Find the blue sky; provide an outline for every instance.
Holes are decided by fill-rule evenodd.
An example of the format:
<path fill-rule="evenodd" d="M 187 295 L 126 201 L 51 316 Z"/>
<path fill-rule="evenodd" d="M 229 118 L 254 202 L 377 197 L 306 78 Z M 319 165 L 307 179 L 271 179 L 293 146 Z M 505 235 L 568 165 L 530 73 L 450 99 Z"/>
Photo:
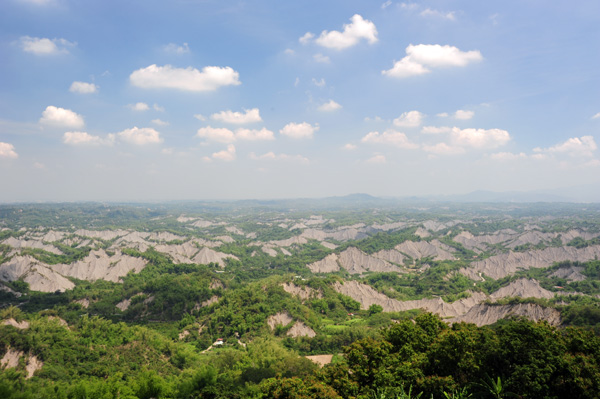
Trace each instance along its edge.
<path fill-rule="evenodd" d="M 381 196 L 458 194 L 478 190 L 536 190 L 600 184 L 600 3 L 596 1 L 378 1 L 131 1 L 7 0 L 0 2 L 0 201 L 155 200 L 317 197 L 363 192 Z"/>

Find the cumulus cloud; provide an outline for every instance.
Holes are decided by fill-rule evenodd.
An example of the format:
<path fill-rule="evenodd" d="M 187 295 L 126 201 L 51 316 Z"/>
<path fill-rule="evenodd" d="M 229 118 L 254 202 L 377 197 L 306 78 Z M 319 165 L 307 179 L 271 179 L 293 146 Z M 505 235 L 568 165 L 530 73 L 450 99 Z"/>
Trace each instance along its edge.
<path fill-rule="evenodd" d="M 106 138 L 103 138 L 99 136 L 91 135 L 86 132 L 66 132 L 63 136 L 63 142 L 66 144 L 76 146 L 84 145 L 90 146 L 113 145 L 115 141 L 115 134 L 108 134 Z"/>
<path fill-rule="evenodd" d="M 93 83 L 82 82 L 78 81 L 74 81 L 71 85 L 69 91 L 71 92 L 83 94 L 87 94 L 96 93 L 98 88 L 98 86 Z"/>
<path fill-rule="evenodd" d="M 211 115 L 212 119 L 227 123 L 234 124 L 243 124 L 260 122 L 263 120 L 260 116 L 258 108 L 254 108 L 249 110 L 244 110 L 244 113 L 238 112 L 234 112 L 230 110 L 224 111 Z"/>
<path fill-rule="evenodd" d="M 184 43 L 181 46 L 174 43 L 168 43 L 170 44 L 164 46 L 163 49 L 165 52 L 173 54 L 179 54 L 177 55 L 188 53 L 190 52 L 189 48 L 188 43 Z"/>
<path fill-rule="evenodd" d="M 18 158 L 18 154 L 17 154 L 13 145 L 9 143 L 4 142 L 0 142 L 0 159 L 3 158 L 15 159 Z"/>
<path fill-rule="evenodd" d="M 191 67 L 185 68 L 177 68 L 170 65 L 160 66 L 154 64 L 147 67 L 136 70 L 130 76 L 130 82 L 135 86 L 143 88 L 164 88 L 196 92 L 209 91 L 213 91 L 222 86 L 235 85 L 240 85 L 239 77 L 239 73 L 230 67 L 207 66 L 200 70 Z"/>
<path fill-rule="evenodd" d="M 40 123 L 46 125 L 60 127 L 76 128 L 80 128 L 84 126 L 84 120 L 82 116 L 76 113 L 71 110 L 53 106 L 49 106 L 43 111 Z"/>
<path fill-rule="evenodd" d="M 461 154 L 465 152 L 464 148 L 456 146 L 451 146 L 445 143 L 438 143 L 434 145 L 424 145 L 423 150 L 430 153 L 438 155 L 454 155 Z"/>
<path fill-rule="evenodd" d="M 441 117 L 447 117 L 450 115 L 446 112 L 442 112 L 444 113 L 440 113 L 436 114 L 436 116 Z"/>
<path fill-rule="evenodd" d="M 434 17 L 451 20 L 453 21 L 456 19 L 455 16 L 455 12 L 442 12 L 438 10 L 427 8 L 420 13 L 421 16 L 426 17 Z"/>
<path fill-rule="evenodd" d="M 421 129 L 421 133 L 426 134 L 438 134 L 449 133 L 453 130 L 452 129 L 451 127 L 443 126 L 439 127 L 433 126 L 425 126 Z"/>
<path fill-rule="evenodd" d="M 349 150 L 347 151 L 355 150 L 357 147 L 357 145 L 351 143 L 347 143 L 341 148 L 344 150 Z"/>
<path fill-rule="evenodd" d="M 133 128 L 124 130 L 118 133 L 117 134 L 120 139 L 131 144 L 137 145 L 158 144 L 163 141 L 161 137 L 159 132 L 152 128 L 143 128 L 133 127 Z"/>
<path fill-rule="evenodd" d="M 598 113 L 591 117 L 593 118 L 590 119 L 599 119 L 600 117 L 600 112 Z"/>
<path fill-rule="evenodd" d="M 423 44 L 415 45 L 410 44 L 406 49 L 406 56 L 399 61 L 397 61 L 391 69 L 382 71 L 383 75 L 399 78 L 421 75 L 431 72 L 430 68 L 457 67 L 463 67 L 474 62 L 481 61 L 483 58 L 480 52 L 476 50 L 468 51 L 462 51 L 456 47 L 447 45 L 427 45 Z"/>
<path fill-rule="evenodd" d="M 318 124 L 312 125 L 306 122 L 301 123 L 290 123 L 285 126 L 280 130 L 280 134 L 284 135 L 291 138 L 295 139 L 312 138 L 315 132 L 319 130 Z"/>
<path fill-rule="evenodd" d="M 385 156 L 381 154 L 377 154 L 370 158 L 365 162 L 369 163 L 378 164 L 383 164 L 387 162 L 387 160 Z"/>
<path fill-rule="evenodd" d="M 139 102 L 135 104 L 129 104 L 128 107 L 133 110 L 136 111 L 141 111 L 141 112 L 149 110 L 149 105 L 145 103 L 141 102 Z"/>
<path fill-rule="evenodd" d="M 510 140 L 510 136 L 507 131 L 499 129 L 475 129 L 471 128 L 467 129 L 461 129 L 454 127 L 451 133 L 453 144 L 465 147 L 469 147 L 481 149 L 490 149 L 499 147 L 506 144 Z"/>
<path fill-rule="evenodd" d="M 169 125 L 169 122 L 163 121 L 160 119 L 154 119 L 150 121 L 152 122 L 152 123 L 159 126 L 165 126 Z"/>
<path fill-rule="evenodd" d="M 475 113 L 474 111 L 464 110 L 457 110 L 454 115 L 455 119 L 463 120 L 467 120 L 472 119 Z"/>
<path fill-rule="evenodd" d="M 413 111 L 405 112 L 398 118 L 394 119 L 393 124 L 399 127 L 416 127 L 420 125 L 424 116 L 421 112 L 414 110 Z"/>
<path fill-rule="evenodd" d="M 342 106 L 333 100 L 330 99 L 329 101 L 325 103 L 318 107 L 318 110 L 321 111 L 326 112 L 330 112 L 338 110 L 342 108 Z"/>
<path fill-rule="evenodd" d="M 546 153 L 550 154 L 555 153 L 563 153 L 575 157 L 592 157 L 597 148 L 597 144 L 592 136 L 583 136 L 578 138 L 578 137 L 570 138 L 564 142 L 548 148 L 534 148 L 534 152 L 539 153 Z"/>
<path fill-rule="evenodd" d="M 345 49 L 356 45 L 361 39 L 365 39 L 370 45 L 378 41 L 377 35 L 378 33 L 376 28 L 373 22 L 364 19 L 361 15 L 356 14 L 351 17 L 351 24 L 344 24 L 342 32 L 338 31 L 323 31 L 319 37 L 314 41 L 319 45 L 328 48 L 339 50 Z M 309 40 L 313 37 L 306 39 Z"/>
<path fill-rule="evenodd" d="M 273 132 L 265 128 L 259 130 L 255 129 L 249 129 L 241 128 L 236 130 L 235 137 L 240 140 L 254 141 L 271 140 L 275 139 Z"/>
<path fill-rule="evenodd" d="M 195 118 L 201 121 L 206 121 L 207 118 L 204 115 L 200 114 L 195 114 L 194 117 Z"/>
<path fill-rule="evenodd" d="M 235 141 L 235 137 L 234 133 L 230 130 L 226 128 L 215 128 L 209 126 L 198 129 L 196 136 L 200 138 L 204 138 L 210 141 L 214 141 L 224 143 L 231 143 Z"/>
<path fill-rule="evenodd" d="M 251 153 L 249 157 L 253 160 L 262 161 L 288 161 L 304 163 L 309 163 L 309 159 L 301 155 L 290 155 L 282 153 L 283 154 L 276 154 L 273 152 L 268 152 L 262 155 L 256 155 L 255 153 Z"/>
<path fill-rule="evenodd" d="M 69 53 L 68 48 L 76 46 L 76 44 L 63 39 L 57 39 L 41 38 L 26 36 L 20 37 L 20 44 L 23 51 L 37 55 L 44 55 L 67 54 Z"/>
<path fill-rule="evenodd" d="M 303 35 L 303 36 L 299 38 L 299 42 L 304 45 L 308 44 L 314 38 L 314 34 L 310 32 L 308 32 Z"/>
<path fill-rule="evenodd" d="M 330 58 L 320 53 L 318 53 L 313 55 L 313 60 L 314 58 L 315 62 L 327 64 L 330 63 Z"/>
<path fill-rule="evenodd" d="M 388 0 L 383 3 L 382 2 L 381 9 L 385 9 L 391 5 L 392 3 L 392 1 L 390 0 Z"/>
<path fill-rule="evenodd" d="M 230 143 L 227 147 L 227 149 L 222 151 L 216 152 L 212 154 L 212 158 L 221 160 L 226 161 L 231 161 L 235 160 L 236 156 L 236 150 L 234 145 Z"/>
<path fill-rule="evenodd" d="M 165 108 L 155 103 L 153 106 L 153 108 L 155 111 L 164 112 L 165 110 Z"/>
<path fill-rule="evenodd" d="M 418 145 L 410 141 L 407 136 L 403 133 L 392 130 L 388 130 L 381 134 L 378 131 L 370 132 L 361 139 L 361 142 L 366 143 L 375 143 L 380 144 L 391 145 L 395 146 L 399 148 L 408 149 L 413 149 L 418 148 Z"/>

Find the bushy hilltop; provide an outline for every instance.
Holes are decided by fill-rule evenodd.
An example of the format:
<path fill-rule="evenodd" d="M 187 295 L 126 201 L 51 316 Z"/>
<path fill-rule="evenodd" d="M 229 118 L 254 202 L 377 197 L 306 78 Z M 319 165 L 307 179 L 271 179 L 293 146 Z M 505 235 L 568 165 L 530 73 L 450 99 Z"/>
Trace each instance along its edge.
<path fill-rule="evenodd" d="M 449 325 L 501 326 L 508 319 L 521 317 L 553 327 L 580 326 L 599 332 L 600 310 L 600 207 L 593 205 L 517 205 L 387 204 L 369 199 L 368 203 L 336 208 L 330 202 L 308 209 L 299 202 L 144 205 L 71 204 L 0 206 L 0 299 L 3 311 L 0 339 L 4 382 L 30 378 L 42 385 L 61 383 L 66 396 L 79 376 L 93 385 L 94 378 L 120 373 L 132 375 L 137 384 L 151 384 L 143 379 L 161 378 L 173 398 L 188 381 L 195 378 L 223 379 L 220 369 L 204 370 L 205 361 L 229 350 L 231 366 L 240 368 L 234 384 L 243 398 L 274 392 L 265 381 L 272 377 L 317 376 L 313 363 L 296 355 L 315 356 L 317 361 L 347 364 L 349 355 L 338 355 L 355 342 L 386 339 L 380 330 L 428 311 Z M 100 350 L 86 355 L 103 365 L 97 373 L 74 369 L 64 376 L 58 371 L 67 360 L 54 352 L 54 344 L 43 346 L 40 333 L 49 327 L 66 329 L 73 340 Z M 370 384 L 344 395 L 332 380 L 324 379 L 314 385 L 345 397 L 365 395 L 376 387 Z M 435 389 L 416 379 L 405 379 L 428 394 L 467 386 L 465 381 L 451 381 Z M 252 358 L 266 347 L 272 353 L 269 361 Z M 92 337 L 96 329 L 107 331 L 106 342 Z M 138 366 L 120 364 L 121 357 L 136 359 Z M 199 368 L 211 375 L 191 376 Z M 141 395 L 142 385 L 131 397 L 158 397 Z M 260 362 L 279 365 L 263 368 L 256 366 Z M 200 393 L 204 387 L 186 388 Z M 248 383 L 256 388 L 238 388 Z"/>

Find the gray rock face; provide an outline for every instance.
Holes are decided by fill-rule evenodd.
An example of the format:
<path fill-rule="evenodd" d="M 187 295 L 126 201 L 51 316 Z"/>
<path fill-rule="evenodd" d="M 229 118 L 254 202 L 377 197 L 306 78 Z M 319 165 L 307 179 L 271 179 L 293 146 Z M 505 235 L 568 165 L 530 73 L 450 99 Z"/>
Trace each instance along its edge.
<path fill-rule="evenodd" d="M 576 266 L 570 266 L 568 267 L 562 267 L 558 269 L 549 276 L 552 277 L 564 278 L 570 281 L 582 281 L 586 279 L 586 276 L 581 273 L 584 268 Z"/>
<path fill-rule="evenodd" d="M 522 316 L 534 321 L 546 320 L 550 324 L 556 326 L 561 323 L 560 312 L 555 309 L 543 307 L 535 304 L 497 305 L 478 304 L 470 309 L 466 314 L 447 321 L 454 323 L 461 322 L 473 323 L 480 326 L 493 324 L 499 320 L 515 316 Z"/>
<path fill-rule="evenodd" d="M 30 256 L 15 256 L 10 260 L 0 265 L 0 280 L 11 281 L 22 279 L 29 284 L 31 290 L 45 292 L 52 292 L 59 291 L 63 292 L 74 287 L 73 283 L 52 269 L 51 266 L 43 263 Z"/>
<path fill-rule="evenodd" d="M 382 259 L 367 254 L 354 247 L 350 247 L 338 255 L 331 254 L 321 260 L 308 265 L 309 269 L 314 273 L 326 273 L 338 271 L 341 266 L 351 274 L 361 274 L 368 271 L 377 272 L 403 272 L 402 269 Z"/>
<path fill-rule="evenodd" d="M 431 243 L 424 241 L 415 242 L 411 241 L 406 241 L 396 246 L 395 249 L 414 259 L 419 259 L 427 257 L 431 257 L 435 260 L 454 260 L 455 258 L 449 251 L 449 247 L 437 240 L 433 240 Z"/>
<path fill-rule="evenodd" d="M 69 265 L 61 264 L 51 266 L 55 271 L 65 276 L 70 276 L 78 279 L 92 281 L 101 279 L 114 282 L 119 282 L 121 278 L 131 271 L 138 273 L 147 265 L 146 261 L 142 259 L 123 254 L 119 250 L 112 256 L 108 255 L 103 249 L 95 251 L 91 251 L 89 255 L 85 258 Z"/>
<path fill-rule="evenodd" d="M 509 297 L 534 298 L 542 298 L 549 299 L 555 297 L 554 293 L 543 288 L 540 285 L 536 280 L 522 278 L 512 282 L 508 285 L 499 289 L 490 295 L 491 299 L 497 300 L 497 299 Z"/>
<path fill-rule="evenodd" d="M 314 273 L 328 273 L 338 271 L 340 268 L 337 262 L 338 258 L 336 254 L 330 254 L 321 260 L 308 265 L 306 266 Z"/>
<path fill-rule="evenodd" d="M 554 263 L 568 260 L 573 261 L 588 261 L 600 257 L 600 245 L 578 249 L 573 247 L 551 247 L 541 250 L 537 250 L 522 252 L 512 252 L 496 255 L 481 261 L 475 262 L 468 268 L 463 268 L 460 272 L 466 276 L 474 280 L 480 280 L 478 273 L 482 273 L 492 278 L 497 279 L 507 276 L 514 273 L 519 270 L 525 270 L 531 268 L 545 268 L 550 266 Z"/>

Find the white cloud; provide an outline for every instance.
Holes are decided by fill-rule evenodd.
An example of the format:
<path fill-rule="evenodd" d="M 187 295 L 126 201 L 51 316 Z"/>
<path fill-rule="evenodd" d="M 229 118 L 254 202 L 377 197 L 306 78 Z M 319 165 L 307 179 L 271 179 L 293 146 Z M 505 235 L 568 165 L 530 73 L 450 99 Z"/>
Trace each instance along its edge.
<path fill-rule="evenodd" d="M 135 145 L 158 144 L 164 141 L 160 137 L 160 133 L 152 128 L 141 128 L 133 127 L 133 128 L 124 130 L 118 133 L 117 134 L 121 140 Z"/>
<path fill-rule="evenodd" d="M 510 140 L 510 136 L 507 131 L 499 129 L 475 129 L 471 128 L 467 129 L 460 129 L 455 126 L 452 130 L 452 142 L 456 145 L 481 149 L 486 148 L 490 149 L 499 147 L 506 144 Z"/>
<path fill-rule="evenodd" d="M 206 66 L 200 71 L 192 67 L 184 68 L 176 68 L 170 65 L 160 66 L 154 64 L 147 67 L 136 70 L 130 76 L 130 82 L 135 86 L 143 88 L 164 88 L 195 92 L 208 91 L 213 91 L 222 86 L 235 85 L 240 85 L 239 77 L 239 73 L 229 67 Z"/>
<path fill-rule="evenodd" d="M 299 38 L 299 42 L 304 45 L 308 44 L 314 38 L 314 34 L 310 32 L 308 32 L 303 35 L 303 36 Z"/>
<path fill-rule="evenodd" d="M 393 125 L 400 127 L 416 127 L 420 125 L 424 116 L 421 112 L 414 110 L 413 111 L 405 112 L 399 117 L 393 120 Z"/>
<path fill-rule="evenodd" d="M 384 75 L 397 78 L 402 78 L 421 75 L 431 72 L 426 68 L 422 65 L 414 61 L 408 57 L 405 57 L 399 61 L 395 62 L 393 67 L 389 70 L 381 71 Z"/>
<path fill-rule="evenodd" d="M 153 119 L 151 122 L 156 125 L 161 126 L 165 126 L 169 125 L 169 122 L 163 121 L 160 119 Z"/>
<path fill-rule="evenodd" d="M 442 12 L 438 10 L 434 10 L 429 8 L 427 8 L 420 13 L 421 16 L 426 17 L 434 17 L 446 19 L 454 21 L 456 19 L 455 16 L 455 12 Z"/>
<path fill-rule="evenodd" d="M 234 145 L 230 143 L 227 147 L 227 149 L 219 152 L 216 152 L 212 154 L 212 158 L 221 160 L 226 161 L 231 161 L 235 160 L 236 156 L 236 150 Z"/>
<path fill-rule="evenodd" d="M 495 153 L 490 155 L 490 158 L 494 160 L 501 161 L 513 161 L 519 159 L 526 159 L 527 155 L 523 152 L 516 154 L 508 152 L 498 152 L 500 153 Z"/>
<path fill-rule="evenodd" d="M 201 121 L 206 121 L 207 119 L 204 115 L 200 114 L 195 114 L 194 117 L 195 118 Z"/>
<path fill-rule="evenodd" d="M 53 39 L 24 36 L 20 38 L 20 44 L 23 51 L 37 55 L 45 55 L 66 54 L 70 53 L 67 48 L 77 45 L 64 39 Z"/>
<path fill-rule="evenodd" d="M 481 61 L 483 58 L 480 52 L 476 50 L 463 52 L 456 47 L 447 45 L 427 45 L 423 44 L 415 45 L 410 44 L 406 49 L 406 56 L 395 63 L 392 69 L 382 71 L 382 74 L 393 77 L 400 78 L 421 75 L 431 72 L 430 68 L 457 67 L 463 67 L 473 62 Z"/>
<path fill-rule="evenodd" d="M 139 102 L 135 104 L 129 104 L 128 107 L 133 110 L 135 111 L 139 111 L 141 112 L 149 110 L 149 108 L 148 104 L 141 102 Z"/>
<path fill-rule="evenodd" d="M 463 120 L 467 120 L 472 119 L 475 113 L 474 111 L 464 110 L 457 110 L 454 115 L 455 119 Z"/>
<path fill-rule="evenodd" d="M 265 128 L 259 129 L 261 130 L 255 129 L 249 129 L 241 128 L 236 130 L 235 137 L 240 140 L 254 141 L 269 140 L 274 140 L 275 138 L 273 132 Z"/>
<path fill-rule="evenodd" d="M 260 122 L 263 120 L 260 116 L 258 108 L 254 108 L 249 110 L 244 110 L 244 113 L 238 112 L 234 112 L 230 110 L 224 111 L 211 115 L 211 119 L 233 124 L 243 124 Z"/>
<path fill-rule="evenodd" d="M 63 136 L 63 142 L 66 144 L 75 146 L 82 145 L 94 146 L 105 145 L 113 145 L 115 141 L 115 134 L 108 134 L 106 138 L 98 136 L 91 135 L 86 132 L 66 132 Z"/>
<path fill-rule="evenodd" d="M 319 79 L 321 80 L 317 80 L 314 78 L 312 78 L 312 82 L 315 86 L 320 87 L 324 87 L 326 84 L 326 82 L 324 78 Z"/>
<path fill-rule="evenodd" d="M 196 136 L 200 138 L 204 138 L 210 141 L 214 141 L 224 143 L 231 143 L 235 141 L 235 137 L 234 133 L 230 130 L 226 128 L 213 128 L 209 126 L 198 129 Z"/>
<path fill-rule="evenodd" d="M 363 17 L 357 14 L 351 17 L 351 23 L 343 26 L 343 32 L 337 31 L 323 31 L 319 37 L 314 41 L 318 44 L 324 47 L 340 50 L 356 45 L 361 39 L 365 39 L 370 45 L 378 41 L 377 34 L 377 30 L 373 22 L 363 19 Z"/>
<path fill-rule="evenodd" d="M 600 112 L 598 113 L 591 117 L 593 118 L 590 119 L 596 119 L 600 118 Z"/>
<path fill-rule="evenodd" d="M 451 146 L 445 143 L 438 143 L 434 145 L 424 145 L 423 150 L 430 153 L 440 155 L 454 155 L 461 154 L 465 152 L 464 148 L 456 146 Z"/>
<path fill-rule="evenodd" d="M 381 154 L 377 154 L 379 155 L 375 155 L 367 160 L 366 162 L 369 163 L 379 164 L 383 164 L 387 162 L 387 160 L 385 156 Z"/>
<path fill-rule="evenodd" d="M 280 134 L 287 136 L 294 139 L 312 138 L 315 132 L 319 130 L 318 124 L 312 125 L 306 122 L 301 123 L 290 123 L 285 126 L 280 130 Z"/>
<path fill-rule="evenodd" d="M 421 129 L 421 133 L 426 134 L 436 134 L 449 133 L 453 130 L 452 129 L 451 127 L 443 126 L 439 127 L 433 126 L 425 126 Z"/>
<path fill-rule="evenodd" d="M 177 55 L 188 53 L 190 52 L 189 48 L 188 43 L 184 43 L 181 46 L 174 43 L 168 43 L 170 44 L 164 46 L 163 48 L 165 52 L 173 54 L 179 54 Z"/>
<path fill-rule="evenodd" d="M 347 143 L 341 148 L 344 150 L 346 150 L 351 151 L 356 149 L 357 147 L 357 145 L 351 143 Z"/>
<path fill-rule="evenodd" d="M 49 106 L 42 112 L 42 117 L 39 122 L 46 125 L 61 127 L 78 128 L 83 127 L 85 123 L 83 117 L 76 113 L 71 110 L 53 106 Z"/>
<path fill-rule="evenodd" d="M 315 62 L 327 64 L 330 63 L 330 58 L 320 53 L 318 53 L 313 55 L 313 60 L 314 58 Z"/>
<path fill-rule="evenodd" d="M 435 115 L 438 117 L 448 117 L 449 115 L 448 113 L 444 112 L 443 113 L 439 113 Z"/>
<path fill-rule="evenodd" d="M 415 10 L 415 9 L 419 8 L 419 5 L 416 3 L 400 3 L 400 7 L 403 9 L 411 10 Z"/>
<path fill-rule="evenodd" d="M 18 158 L 18 154 L 17 154 L 13 145 L 8 143 L 2 142 L 0 142 L 0 158 L 9 158 L 14 159 Z"/>
<path fill-rule="evenodd" d="M 93 83 L 89 83 L 77 81 L 74 81 L 71 85 L 69 91 L 72 92 L 83 94 L 87 94 L 96 93 L 98 88 L 98 86 Z"/>
<path fill-rule="evenodd" d="M 391 145 L 395 146 L 399 148 L 408 149 L 413 149 L 418 148 L 418 145 L 410 141 L 407 136 L 403 133 L 392 130 L 388 130 L 381 134 L 375 131 L 374 132 L 370 132 L 361 139 L 361 142 L 366 143 L 375 143 L 380 144 Z"/>
<path fill-rule="evenodd" d="M 366 122 L 383 122 L 384 120 L 380 116 L 376 116 L 372 118 L 367 116 L 367 117 L 364 118 L 365 123 Z"/>
<path fill-rule="evenodd" d="M 342 106 L 333 100 L 330 99 L 329 101 L 325 103 L 318 107 L 319 112 L 320 111 L 327 112 L 332 112 L 338 110 L 342 108 Z"/>
<path fill-rule="evenodd" d="M 262 155 L 256 155 L 255 153 L 251 153 L 249 157 L 253 160 L 262 161 L 288 161 L 304 163 L 309 163 L 309 159 L 301 155 L 290 155 L 282 153 L 283 154 L 276 154 L 273 152 L 269 152 Z"/>
<path fill-rule="evenodd" d="M 153 108 L 155 111 L 164 112 L 165 110 L 165 108 L 155 103 L 153 106 Z"/>
<path fill-rule="evenodd" d="M 541 153 L 565 153 L 574 157 L 592 157 L 594 152 L 597 148 L 597 144 L 592 136 L 583 136 L 579 138 L 576 137 L 570 138 L 564 142 L 545 149 L 539 148 L 534 148 L 534 152 Z"/>
<path fill-rule="evenodd" d="M 295 51 L 291 49 L 287 48 L 289 49 L 285 49 L 284 52 L 284 54 L 289 55 L 294 55 L 295 53 Z"/>
<path fill-rule="evenodd" d="M 35 169 L 41 170 L 45 170 L 46 169 L 46 165 L 42 163 L 38 162 L 34 162 L 33 167 Z"/>
<path fill-rule="evenodd" d="M 382 2 L 381 9 L 385 9 L 391 5 L 392 3 L 392 1 L 390 0 L 388 0 L 383 3 Z"/>

